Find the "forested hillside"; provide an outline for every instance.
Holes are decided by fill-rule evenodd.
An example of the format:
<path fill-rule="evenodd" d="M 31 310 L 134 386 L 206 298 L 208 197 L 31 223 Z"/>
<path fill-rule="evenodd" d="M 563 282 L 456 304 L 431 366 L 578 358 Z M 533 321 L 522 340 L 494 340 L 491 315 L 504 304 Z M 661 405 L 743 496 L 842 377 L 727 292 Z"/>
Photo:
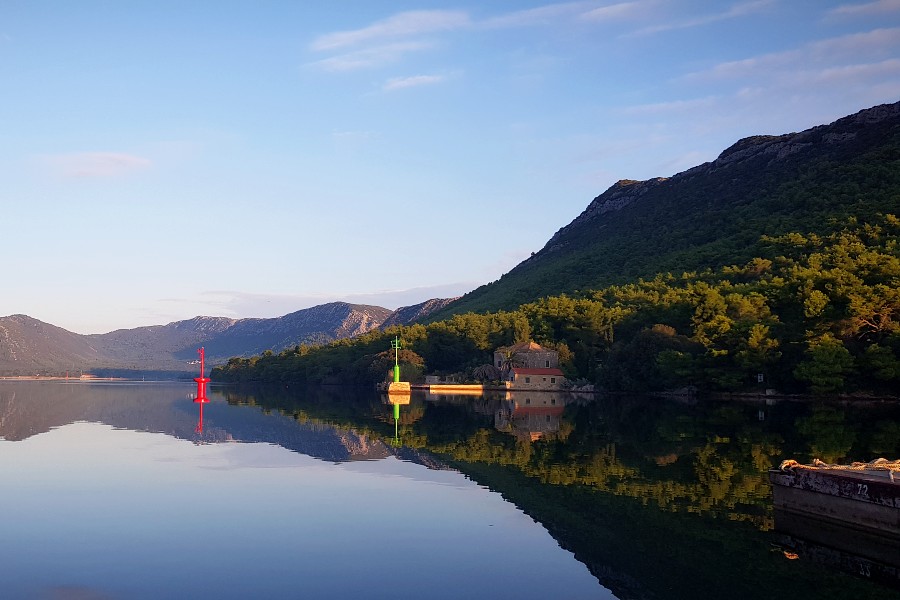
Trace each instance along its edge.
<path fill-rule="evenodd" d="M 668 178 L 639 181 L 622 180 L 593 200 L 578 218 L 558 231 L 540 251 L 494 282 L 480 287 L 431 317 L 437 320 L 455 314 L 514 308 L 542 297 L 628 282 L 669 272 L 674 273 L 741 264 L 762 253 L 762 237 L 803 231 L 825 236 L 839 229 L 850 216 L 865 222 L 880 213 L 900 214 L 900 102 L 871 108 L 831 123 L 793 134 L 749 137 L 734 144 L 714 160 Z"/>
<path fill-rule="evenodd" d="M 759 240 L 761 254 L 742 264 L 697 272 L 661 274 L 654 278 L 573 295 L 559 295 L 524 304 L 514 311 L 458 315 L 443 321 L 388 329 L 318 347 L 299 346 L 283 352 L 249 359 L 235 358 L 213 372 L 214 379 L 229 381 L 293 381 L 313 383 L 367 383 L 383 380 L 392 362 L 389 341 L 396 334 L 402 339 L 401 366 L 406 378 L 413 380 L 424 371 L 460 372 L 475 380 L 479 366 L 491 362 L 491 353 L 499 346 L 530 339 L 559 350 L 562 366 L 571 379 L 585 379 L 611 390 L 650 391 L 694 385 L 706 390 L 735 391 L 773 387 L 786 392 L 838 393 L 852 391 L 897 392 L 900 382 L 900 218 L 887 214 L 863 223 L 853 219 L 829 237 L 797 232 Z"/>
<path fill-rule="evenodd" d="M 900 105 L 880 106 L 798 134 L 752 137 L 736 143 L 716 160 L 666 180 L 621 182 L 593 201 L 583 214 L 553 237 L 543 250 L 499 280 L 450 304 L 432 323 L 390 328 L 324 346 L 296 346 L 277 355 L 232 360 L 212 374 L 220 380 L 284 380 L 308 382 L 365 383 L 383 380 L 392 360 L 388 340 L 398 334 L 403 340 L 404 379 L 414 380 L 424 372 L 459 373 L 472 380 L 488 374 L 482 367 L 497 347 L 530 339 L 559 350 L 562 365 L 570 379 L 594 383 L 607 390 L 645 391 L 694 387 L 714 391 L 775 390 L 824 394 L 851 392 L 895 393 L 900 387 L 900 169 Z"/>

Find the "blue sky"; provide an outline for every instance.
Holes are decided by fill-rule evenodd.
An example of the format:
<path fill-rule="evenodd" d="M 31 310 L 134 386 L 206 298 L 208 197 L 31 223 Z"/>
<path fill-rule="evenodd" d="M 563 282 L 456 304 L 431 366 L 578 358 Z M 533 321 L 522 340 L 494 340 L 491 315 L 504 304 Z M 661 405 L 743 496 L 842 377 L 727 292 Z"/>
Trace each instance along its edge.
<path fill-rule="evenodd" d="M 280 1 L 130 2 L 6 0 L 0 6 L 0 210 L 4 263 L 0 315 L 23 313 L 82 334 L 164 323 L 196 316 L 272 317 L 336 299 L 395 307 L 463 293 L 502 275 L 543 244 L 615 181 L 671 175 L 711 159 L 742 136 L 798 131 L 877 104 L 900 100 L 900 1 L 757 0 L 726 2 L 679 0 L 540 2 L 339 1 L 312 3 Z"/>

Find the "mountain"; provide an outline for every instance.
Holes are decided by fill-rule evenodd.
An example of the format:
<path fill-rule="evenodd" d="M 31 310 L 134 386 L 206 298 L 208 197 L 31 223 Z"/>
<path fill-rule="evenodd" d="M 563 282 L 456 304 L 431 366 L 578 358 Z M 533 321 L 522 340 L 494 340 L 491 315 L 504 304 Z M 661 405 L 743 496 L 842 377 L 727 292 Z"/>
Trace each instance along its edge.
<path fill-rule="evenodd" d="M 118 330 L 103 334 L 80 335 L 23 315 L 0 317 L 0 375 L 63 374 L 67 371 L 101 371 L 107 374 L 155 371 L 188 373 L 197 369 L 189 363 L 197 358 L 197 348 L 204 345 L 209 363 L 223 362 L 233 356 L 251 356 L 270 350 L 276 352 L 300 344 L 318 344 L 356 336 L 388 324 L 407 324 L 447 304 L 449 300 L 438 299 L 392 311 L 383 307 L 335 302 L 297 311 L 280 317 L 236 319 L 200 316 L 163 325 Z"/>
<path fill-rule="evenodd" d="M 297 311 L 275 319 L 244 319 L 237 321 L 230 327 L 213 336 L 206 342 L 213 352 L 210 357 L 224 359 L 234 356 L 247 356 L 259 354 L 267 350 L 279 351 L 285 348 L 301 344 L 320 344 L 343 338 L 353 337 L 379 327 L 393 312 L 388 309 L 375 306 L 350 304 L 343 302 L 335 302 Z M 175 355 L 188 359 L 190 348 Z"/>
<path fill-rule="evenodd" d="M 401 307 L 394 311 L 381 325 L 382 329 L 392 326 L 409 324 L 424 319 L 433 313 L 442 309 L 459 298 L 450 298 L 448 299 L 432 299 L 416 305 L 405 307 Z"/>
<path fill-rule="evenodd" d="M 0 372 L 15 375 L 26 375 L 43 370 L 62 371 L 79 368 L 83 365 L 95 365 L 102 358 L 102 353 L 88 336 L 79 335 L 24 315 L 11 315 L 0 319 Z"/>
<path fill-rule="evenodd" d="M 575 220 L 562 228 L 537 252 L 496 281 L 480 287 L 430 317 L 433 321 L 453 314 L 511 309 L 538 298 L 651 277 L 664 272 L 679 273 L 742 263 L 755 256 L 766 256 L 760 238 L 798 231 L 827 234 L 842 226 L 850 216 L 862 221 L 879 213 L 900 214 L 900 102 L 873 107 L 833 122 L 797 133 L 773 136 L 763 135 L 744 138 L 722 152 L 718 158 L 673 176 L 642 181 L 621 180 L 593 200 Z"/>

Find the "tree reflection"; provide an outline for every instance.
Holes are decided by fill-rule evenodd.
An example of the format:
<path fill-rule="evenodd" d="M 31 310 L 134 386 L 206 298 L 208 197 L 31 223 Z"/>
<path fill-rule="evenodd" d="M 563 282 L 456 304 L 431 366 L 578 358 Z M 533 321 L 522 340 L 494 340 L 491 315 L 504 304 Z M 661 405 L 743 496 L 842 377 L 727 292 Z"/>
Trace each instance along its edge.
<path fill-rule="evenodd" d="M 828 463 L 834 463 L 847 460 L 849 454 L 857 437 L 856 431 L 846 420 L 844 411 L 834 407 L 823 405 L 813 406 L 811 414 L 797 420 L 796 429 L 807 441 L 810 455 Z"/>

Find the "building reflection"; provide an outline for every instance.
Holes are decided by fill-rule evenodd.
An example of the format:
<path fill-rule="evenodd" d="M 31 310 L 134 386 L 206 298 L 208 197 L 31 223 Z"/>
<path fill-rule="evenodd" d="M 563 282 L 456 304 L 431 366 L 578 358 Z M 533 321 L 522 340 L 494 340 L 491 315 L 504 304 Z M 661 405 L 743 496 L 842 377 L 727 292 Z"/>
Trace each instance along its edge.
<path fill-rule="evenodd" d="M 559 433 L 561 427 L 562 417 L 567 400 L 566 396 L 560 392 L 511 392 L 504 393 L 500 406 L 495 413 L 495 428 L 499 431 L 508 433 L 523 441 L 535 441 Z"/>

